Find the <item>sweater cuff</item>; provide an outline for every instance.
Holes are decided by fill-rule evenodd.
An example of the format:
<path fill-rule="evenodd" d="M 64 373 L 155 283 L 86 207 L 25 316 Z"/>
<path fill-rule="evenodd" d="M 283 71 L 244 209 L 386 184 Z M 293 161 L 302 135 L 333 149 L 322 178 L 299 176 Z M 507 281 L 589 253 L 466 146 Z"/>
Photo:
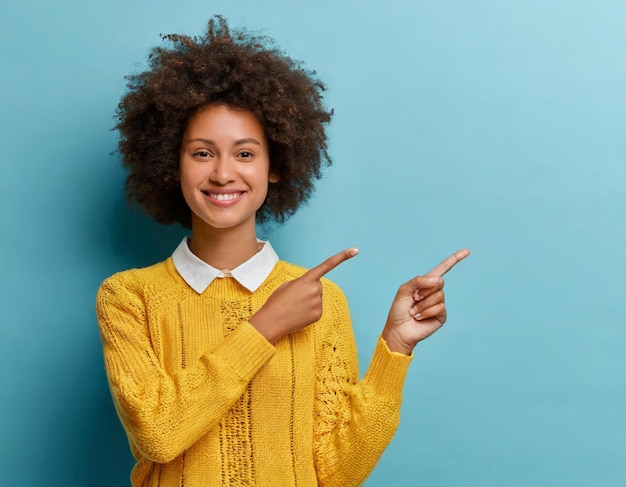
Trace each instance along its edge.
<path fill-rule="evenodd" d="M 401 394 L 408 368 L 413 357 L 413 353 L 409 356 L 396 352 L 390 351 L 385 340 L 381 336 L 374 351 L 369 368 L 363 380 L 368 382 L 375 391 L 384 396 L 397 396 Z"/>
<path fill-rule="evenodd" d="M 236 329 L 232 331 L 222 343 L 215 349 L 214 354 L 220 357 L 238 376 L 244 380 L 249 381 L 268 360 L 274 355 L 276 351 L 275 347 L 266 340 L 252 325 L 247 322 L 243 322 Z"/>

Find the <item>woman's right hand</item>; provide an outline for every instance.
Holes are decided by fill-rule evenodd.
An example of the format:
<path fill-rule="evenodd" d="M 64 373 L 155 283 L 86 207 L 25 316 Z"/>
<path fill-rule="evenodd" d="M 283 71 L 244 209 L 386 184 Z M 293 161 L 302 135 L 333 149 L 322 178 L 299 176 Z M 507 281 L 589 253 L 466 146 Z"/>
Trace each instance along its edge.
<path fill-rule="evenodd" d="M 298 278 L 283 284 L 276 289 L 261 308 L 249 319 L 249 323 L 259 331 L 270 343 L 275 344 L 281 337 L 303 328 L 319 320 L 322 314 L 322 299 L 323 287 L 320 280 L 323 276 L 345 261 L 357 255 L 359 249 L 349 248 L 327 259 Z"/>

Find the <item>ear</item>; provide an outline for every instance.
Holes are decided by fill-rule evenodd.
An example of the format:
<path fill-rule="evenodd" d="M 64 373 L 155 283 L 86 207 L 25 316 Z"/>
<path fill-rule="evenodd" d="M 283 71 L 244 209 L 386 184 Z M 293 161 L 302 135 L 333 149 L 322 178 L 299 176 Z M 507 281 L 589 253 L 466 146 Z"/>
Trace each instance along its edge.
<path fill-rule="evenodd" d="M 268 181 L 271 183 L 276 183 L 280 180 L 280 176 L 274 172 L 272 171 L 270 171 Z"/>

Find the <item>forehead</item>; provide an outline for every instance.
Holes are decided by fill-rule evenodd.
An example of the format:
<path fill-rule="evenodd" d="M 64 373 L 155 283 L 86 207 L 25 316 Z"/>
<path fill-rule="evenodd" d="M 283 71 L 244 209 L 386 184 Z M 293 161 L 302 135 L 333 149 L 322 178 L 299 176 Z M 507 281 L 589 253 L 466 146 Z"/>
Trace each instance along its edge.
<path fill-rule="evenodd" d="M 252 112 L 243 109 L 235 108 L 224 105 L 211 105 L 201 109 L 190 118 L 187 124 L 184 138 L 188 140 L 199 137 L 205 138 L 227 140 L 237 140 L 252 137 L 264 141 L 265 139 L 263 126 Z"/>

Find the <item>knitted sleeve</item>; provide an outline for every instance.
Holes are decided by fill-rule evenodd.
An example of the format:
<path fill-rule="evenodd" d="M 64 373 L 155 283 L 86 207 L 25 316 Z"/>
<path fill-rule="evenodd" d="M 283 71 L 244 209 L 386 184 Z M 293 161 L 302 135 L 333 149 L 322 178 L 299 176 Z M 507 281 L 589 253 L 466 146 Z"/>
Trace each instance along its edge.
<path fill-rule="evenodd" d="M 370 473 L 393 436 L 398 425 L 402 389 L 407 370 L 412 357 L 390 352 L 384 340 L 380 338 L 373 355 L 370 366 L 363 379 L 358 381 L 357 353 L 346 300 L 339 288 L 333 285 L 324 289 L 325 311 L 331 321 L 320 344 L 316 367 L 316 382 L 314 440 L 315 463 L 320 486 L 327 487 L 337 486 L 346 487 L 360 485 Z"/>
<path fill-rule="evenodd" d="M 225 338 L 214 350 L 186 368 L 175 373 L 166 373 L 153 348 L 149 331 L 144 291 L 140 284 L 121 273 L 106 280 L 97 293 L 97 314 L 103 346 L 105 366 L 114 403 L 121 421 L 133 446 L 144 456 L 155 462 L 166 463 L 177 457 L 215 426 L 241 395 L 248 383 L 265 362 L 274 354 L 275 350 L 250 324 L 244 322 Z"/>

